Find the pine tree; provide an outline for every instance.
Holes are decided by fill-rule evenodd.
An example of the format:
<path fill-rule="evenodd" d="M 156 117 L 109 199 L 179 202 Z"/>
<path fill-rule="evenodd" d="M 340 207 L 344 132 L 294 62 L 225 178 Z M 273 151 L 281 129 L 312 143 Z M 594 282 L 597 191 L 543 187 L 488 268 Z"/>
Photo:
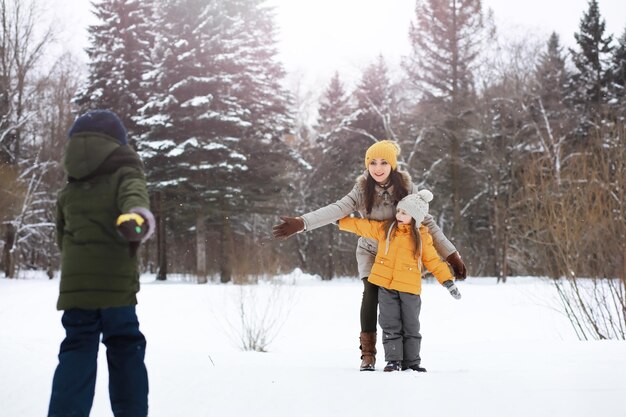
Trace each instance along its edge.
<path fill-rule="evenodd" d="M 392 139 L 391 116 L 393 112 L 394 100 L 393 90 L 389 79 L 387 67 L 383 57 L 379 56 L 377 60 L 364 69 L 360 81 L 352 95 L 354 106 L 351 111 L 340 123 L 342 134 L 327 136 L 322 135 L 319 139 L 324 141 L 325 157 L 332 159 L 332 164 L 345 167 L 342 174 L 334 177 L 344 178 L 350 183 L 362 170 L 362 152 L 355 152 L 355 149 L 360 149 L 364 152 L 370 145 L 379 140 L 386 139 Z"/>
<path fill-rule="evenodd" d="M 138 0 L 104 0 L 94 4 L 94 12 L 100 22 L 89 27 L 90 47 L 86 49 L 90 60 L 88 79 L 76 95 L 74 101 L 80 108 L 81 113 L 89 109 L 103 108 L 112 110 L 118 114 L 129 131 L 129 136 L 132 142 L 138 132 L 133 118 L 145 101 L 147 93 L 142 85 L 142 76 L 146 70 L 146 64 L 150 59 L 149 55 L 153 44 L 153 38 L 149 23 L 152 17 L 152 3 Z"/>
<path fill-rule="evenodd" d="M 558 179 L 560 175 L 561 163 L 567 151 L 565 147 L 568 137 L 571 133 L 572 118 L 571 113 L 565 104 L 568 82 L 570 75 L 566 68 L 565 59 L 558 35 L 553 32 L 548 41 L 546 50 L 539 55 L 538 61 L 535 71 L 535 81 L 531 90 L 534 94 L 528 99 L 529 114 L 535 128 L 538 143 L 535 150 L 543 154 L 552 161 L 549 165 L 553 168 L 552 174 Z"/>
<path fill-rule="evenodd" d="M 243 191 L 226 184 L 248 184 L 254 179 L 257 183 L 260 172 L 251 173 L 250 162 L 265 150 L 271 151 L 285 158 L 282 136 L 290 128 L 289 97 L 279 84 L 283 73 L 282 67 L 275 61 L 272 34 L 271 15 L 255 1 L 210 1 L 187 0 L 184 5 L 176 1 L 166 3 L 157 48 L 164 60 L 153 72 L 154 95 L 143 109 L 140 123 L 151 128 L 142 145 L 146 158 L 155 158 L 154 169 L 162 172 L 153 179 L 178 177 L 183 190 L 194 190 L 196 199 L 204 205 L 216 200 L 215 196 Z M 175 171 L 176 175 L 169 171 L 168 166 Z M 167 164 L 159 159 L 168 158 Z M 224 186 L 222 191 L 215 186 Z"/>
<path fill-rule="evenodd" d="M 385 139 L 394 139 L 390 130 L 391 116 L 393 104 L 393 95 L 391 83 L 389 78 L 387 65 L 382 55 L 379 55 L 376 61 L 368 66 L 363 73 L 361 80 L 354 93 L 357 102 L 356 106 L 358 113 L 355 120 L 350 126 L 355 129 L 355 133 L 369 137 L 373 141 Z"/>
<path fill-rule="evenodd" d="M 349 107 L 350 103 L 349 97 L 341 80 L 338 72 L 335 72 L 321 99 L 318 112 L 317 127 L 319 132 L 323 135 L 327 135 L 335 131 L 341 127 L 341 123 L 350 111 Z"/>
<path fill-rule="evenodd" d="M 611 96 L 615 106 L 622 109 L 626 108 L 626 28 L 618 41 L 617 45 L 614 49 L 612 58 L 611 75 Z"/>
<path fill-rule="evenodd" d="M 331 80 L 320 101 L 318 128 L 321 134 L 317 138 L 316 156 L 310 182 L 311 188 L 308 194 L 312 197 L 306 202 L 309 207 L 321 207 L 344 196 L 354 185 L 355 179 L 364 172 L 363 159 L 364 151 L 373 143 L 379 140 L 389 138 L 393 98 L 392 88 L 384 59 L 380 55 L 377 60 L 364 70 L 359 83 L 351 98 L 347 95 L 337 73 Z M 353 245 L 355 240 L 353 236 L 343 234 L 332 228 L 324 228 L 312 232 L 308 240 L 314 242 L 306 249 L 310 256 L 319 260 L 315 263 L 311 263 L 309 271 L 320 274 L 324 279 L 330 279 L 337 273 L 347 273 L 354 264 Z"/>
<path fill-rule="evenodd" d="M 233 109 L 235 102 L 231 96 L 219 97 L 219 75 L 206 61 L 217 54 L 219 45 L 203 45 L 198 34 L 199 27 L 203 24 L 203 2 L 196 0 L 163 2 L 157 19 L 159 30 L 156 41 L 154 67 L 149 71 L 152 94 L 136 119 L 138 124 L 148 129 L 142 139 L 139 147 L 147 167 L 151 183 L 156 190 L 173 193 L 178 204 L 189 204 L 195 199 L 200 200 L 207 197 L 205 187 L 198 189 L 197 184 L 207 180 L 206 176 L 219 161 L 236 162 L 228 159 L 229 150 L 220 143 L 215 143 L 214 139 L 219 140 L 218 129 L 235 133 L 240 129 L 242 122 L 234 117 L 228 121 L 222 119 L 223 114 L 228 112 L 241 113 L 240 109 Z M 226 106 L 223 112 L 212 111 L 211 105 L 216 105 L 215 100 L 220 100 L 219 106 L 230 100 L 232 105 Z"/>
<path fill-rule="evenodd" d="M 473 73 L 486 32 L 486 25 L 481 0 L 417 0 L 415 10 L 416 22 L 411 22 L 409 33 L 412 50 L 412 54 L 403 60 L 403 67 L 409 76 L 409 80 L 414 87 L 429 100 L 442 101 L 446 103 L 446 109 L 452 114 L 457 114 L 473 95 L 474 87 Z"/>
<path fill-rule="evenodd" d="M 579 31 L 574 35 L 579 50 L 569 49 L 576 68 L 571 80 L 569 88 L 569 97 L 571 101 L 581 114 L 581 125 L 583 129 L 591 123 L 593 119 L 597 118 L 602 110 L 602 106 L 608 102 L 610 96 L 609 92 L 610 76 L 610 61 L 612 50 L 612 35 L 605 35 L 605 21 L 601 16 L 597 0 L 590 0 L 588 9 L 583 15 L 580 22 Z"/>
<path fill-rule="evenodd" d="M 439 170 L 446 179 L 442 187 L 438 186 L 439 192 L 447 193 L 451 198 L 439 201 L 449 201 L 451 206 L 442 208 L 442 217 L 451 219 L 452 227 L 450 234 L 452 239 L 462 239 L 461 226 L 463 222 L 461 212 L 463 205 L 473 198 L 477 182 L 470 175 L 474 172 L 463 164 L 472 158 L 469 154 L 478 148 L 470 143 L 473 133 L 470 116 L 476 113 L 474 74 L 482 47 L 492 34 L 490 23 L 483 11 L 481 0 L 417 0 L 415 11 L 416 21 L 411 23 L 409 33 L 412 50 L 411 54 L 403 59 L 402 65 L 407 75 L 409 84 L 417 90 L 419 102 L 412 113 L 415 118 L 419 117 L 424 120 L 423 132 L 430 132 L 424 135 L 420 148 L 429 155 L 431 160 L 440 160 Z"/>
<path fill-rule="evenodd" d="M 541 100 L 545 109 L 556 109 L 562 106 L 564 98 L 568 75 L 565 65 L 565 57 L 563 53 L 563 48 L 560 44 L 559 36 L 554 31 L 548 40 L 546 51 L 540 54 L 536 70 L 536 84 L 535 91 Z"/>
<path fill-rule="evenodd" d="M 309 210 L 324 206 L 346 194 L 353 184 L 361 163 L 353 160 L 358 153 L 354 149 L 360 149 L 357 144 L 350 148 L 354 134 L 346 129 L 355 117 L 350 95 L 346 91 L 338 73 L 334 73 L 320 100 L 316 129 L 319 133 L 313 145 L 306 156 L 312 163 L 312 170 L 307 174 L 305 207 Z M 353 249 L 348 249 L 349 254 L 344 253 L 346 248 L 354 248 L 351 244 L 342 244 L 342 242 L 353 242 L 352 236 L 341 233 L 335 228 L 321 228 L 301 236 L 298 241 L 303 253 L 307 253 L 303 267 L 309 273 L 319 274 L 323 279 L 330 279 L 337 274 L 348 273 L 350 267 L 354 267 L 354 258 Z"/>
<path fill-rule="evenodd" d="M 258 1 L 192 0 L 179 1 L 169 0 L 162 5 L 159 17 L 155 66 L 150 73 L 154 94 L 141 110 L 138 123 L 150 129 L 142 139 L 141 152 L 146 161 L 151 186 L 165 196 L 166 205 L 162 209 L 176 208 L 179 234 L 206 220 L 220 229 L 222 280 L 228 281 L 232 272 L 231 258 L 236 233 L 243 234 L 248 222 L 233 222 L 256 213 L 275 211 L 276 195 L 288 187 L 287 176 L 297 157 L 283 143 L 282 136 L 290 127 L 289 102 L 287 94 L 279 85 L 284 70 L 276 60 L 271 15 Z"/>
<path fill-rule="evenodd" d="M 285 189 L 290 168 L 293 168 L 297 155 L 286 146 L 283 140 L 284 135 L 293 129 L 293 118 L 290 107 L 292 103 L 291 96 L 280 84 L 286 72 L 276 58 L 277 53 L 275 29 L 272 10 L 259 0 L 222 0 L 220 8 L 226 9 L 228 22 L 225 28 L 224 43 L 225 48 L 224 55 L 229 58 L 228 65 L 224 67 L 226 91 L 234 96 L 237 103 L 243 110 L 242 119 L 246 125 L 237 148 L 248 160 L 248 171 L 242 171 L 240 176 L 231 179 L 242 185 L 242 191 L 238 198 L 259 212 L 275 210 L 276 198 L 274 190 Z M 238 206 L 242 203 L 231 199 L 232 204 Z M 271 178 L 260 182 L 259 178 Z"/>
<path fill-rule="evenodd" d="M 285 75 L 282 65 L 277 59 L 276 34 L 272 9 L 264 5 L 264 0 L 222 0 L 219 8 L 225 8 L 228 14 L 229 23 L 223 29 L 227 31 L 225 38 L 225 53 L 230 56 L 231 67 L 226 69 L 231 85 L 231 92 L 238 100 L 242 107 L 246 109 L 245 119 L 251 122 L 250 129 L 246 132 L 247 136 L 267 141 L 280 137 L 292 128 L 293 121 L 289 109 L 291 98 L 289 94 L 280 84 Z"/>

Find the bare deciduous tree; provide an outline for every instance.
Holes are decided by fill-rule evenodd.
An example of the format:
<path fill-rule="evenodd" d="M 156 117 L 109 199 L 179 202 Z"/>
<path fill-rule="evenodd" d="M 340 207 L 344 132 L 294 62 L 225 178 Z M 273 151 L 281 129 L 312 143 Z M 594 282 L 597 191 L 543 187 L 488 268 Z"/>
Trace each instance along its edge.
<path fill-rule="evenodd" d="M 528 199 L 526 223 L 529 244 L 536 247 L 536 261 L 541 262 L 552 277 L 564 310 L 580 339 L 626 339 L 626 283 L 624 270 L 626 233 L 626 221 L 624 205 L 626 201 L 626 132 L 623 124 L 601 127 L 594 135 L 594 144 L 585 151 L 569 155 L 564 159 L 560 178 L 553 175 L 549 159 L 539 159 L 533 162 L 527 172 L 526 192 Z"/>
<path fill-rule="evenodd" d="M 8 171 L 16 170 L 18 180 L 27 178 L 20 174 L 20 162 L 22 158 L 24 134 L 24 126 L 34 115 L 29 110 L 29 102 L 33 88 L 31 77 L 48 44 L 52 41 L 52 30 L 47 30 L 39 35 L 35 34 L 38 5 L 36 1 L 27 2 L 12 0 L 0 0 L 0 164 L 12 166 L 14 168 L 4 168 Z M 4 230 L 3 265 L 6 276 L 13 277 L 16 271 L 15 258 L 16 250 L 15 245 L 19 242 L 17 225 L 22 223 L 24 212 L 24 204 L 32 195 L 32 182 L 28 180 L 22 189 L 29 190 L 27 195 L 20 196 L 14 195 L 16 204 L 10 212 L 18 213 L 18 218 L 8 218 L 3 221 Z"/>
<path fill-rule="evenodd" d="M 270 344 L 278 335 L 289 316 L 289 312 L 295 304 L 295 299 L 293 293 L 293 286 L 285 283 L 274 281 L 270 281 L 249 285 L 239 285 L 235 303 L 237 314 L 238 324 L 228 319 L 226 321 L 230 327 L 231 336 L 237 339 L 242 350 L 251 351 L 266 352 Z"/>

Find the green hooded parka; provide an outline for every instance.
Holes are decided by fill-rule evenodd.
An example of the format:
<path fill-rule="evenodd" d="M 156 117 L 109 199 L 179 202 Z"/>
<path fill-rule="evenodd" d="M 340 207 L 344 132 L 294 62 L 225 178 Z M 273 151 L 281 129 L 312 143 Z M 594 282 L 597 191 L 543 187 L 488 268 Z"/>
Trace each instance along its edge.
<path fill-rule="evenodd" d="M 96 133 L 79 133 L 71 137 L 66 148 L 63 164 L 68 177 L 68 183 L 60 193 L 57 204 L 57 218 L 56 223 L 58 242 L 61 252 L 61 272 L 60 293 L 57 304 L 58 311 L 74 308 L 93 309 L 136 305 L 136 294 L 139 290 L 139 276 L 136 256 L 130 257 L 128 241 L 118 234 L 115 223 L 118 216 L 135 208 L 149 209 L 149 200 L 143 167 L 138 155 L 127 145 L 122 145 L 109 135 Z"/>

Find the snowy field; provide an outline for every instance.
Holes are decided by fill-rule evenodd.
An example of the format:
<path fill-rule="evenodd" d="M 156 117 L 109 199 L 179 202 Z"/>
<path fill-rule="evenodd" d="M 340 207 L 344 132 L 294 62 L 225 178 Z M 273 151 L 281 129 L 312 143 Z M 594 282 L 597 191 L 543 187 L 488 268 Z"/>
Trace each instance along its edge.
<path fill-rule="evenodd" d="M 422 296 L 422 365 L 429 370 L 426 374 L 407 372 L 383 373 L 383 353 L 379 353 L 377 372 L 359 372 L 358 336 L 361 283 L 355 279 L 340 279 L 327 282 L 297 273 L 279 279 L 284 285 L 263 284 L 244 287 L 217 284 L 199 285 L 180 279 L 161 284 L 146 275 L 139 296 L 138 316 L 148 343 L 146 360 L 150 379 L 150 417 L 240 416 L 245 417 L 405 416 L 550 417 L 626 417 L 626 343 L 617 341 L 578 342 L 566 318 L 558 312 L 554 289 L 544 280 L 533 278 L 514 278 L 504 285 L 496 285 L 495 279 L 470 279 L 458 285 L 464 297 L 457 302 L 436 282 L 425 283 Z M 0 279 L 0 417 L 45 417 L 57 353 L 64 334 L 60 321 L 61 313 L 55 310 L 58 281 L 35 275 L 19 280 Z M 241 302 L 251 330 L 266 325 L 266 335 L 276 334 L 266 353 L 241 351 Z M 92 417 L 112 416 L 108 401 L 106 361 L 102 345 Z"/>

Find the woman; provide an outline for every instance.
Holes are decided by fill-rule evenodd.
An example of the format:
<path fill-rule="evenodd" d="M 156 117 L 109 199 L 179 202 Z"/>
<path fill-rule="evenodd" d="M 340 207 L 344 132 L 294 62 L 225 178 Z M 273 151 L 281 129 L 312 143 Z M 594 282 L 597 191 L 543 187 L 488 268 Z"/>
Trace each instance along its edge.
<path fill-rule="evenodd" d="M 408 173 L 397 170 L 397 161 L 400 149 L 395 142 L 383 140 L 369 147 L 365 155 L 366 172 L 358 178 L 351 192 L 336 202 L 299 217 L 281 217 L 282 223 L 273 227 L 274 238 L 285 239 L 299 232 L 311 230 L 332 223 L 357 211 L 365 218 L 375 220 L 388 220 L 395 216 L 397 203 L 409 194 L 417 193 L 418 189 L 412 182 Z M 361 326 L 360 340 L 361 346 L 361 371 L 374 370 L 375 365 L 378 291 L 378 286 L 367 282 L 377 251 L 377 241 L 361 237 L 358 242 L 356 253 L 359 273 L 364 285 L 360 316 Z M 432 236 L 434 245 L 437 251 L 452 267 L 457 280 L 465 279 L 467 272 L 464 264 L 454 245 L 447 239 L 432 217 L 427 215 L 422 224 L 427 227 Z"/>

